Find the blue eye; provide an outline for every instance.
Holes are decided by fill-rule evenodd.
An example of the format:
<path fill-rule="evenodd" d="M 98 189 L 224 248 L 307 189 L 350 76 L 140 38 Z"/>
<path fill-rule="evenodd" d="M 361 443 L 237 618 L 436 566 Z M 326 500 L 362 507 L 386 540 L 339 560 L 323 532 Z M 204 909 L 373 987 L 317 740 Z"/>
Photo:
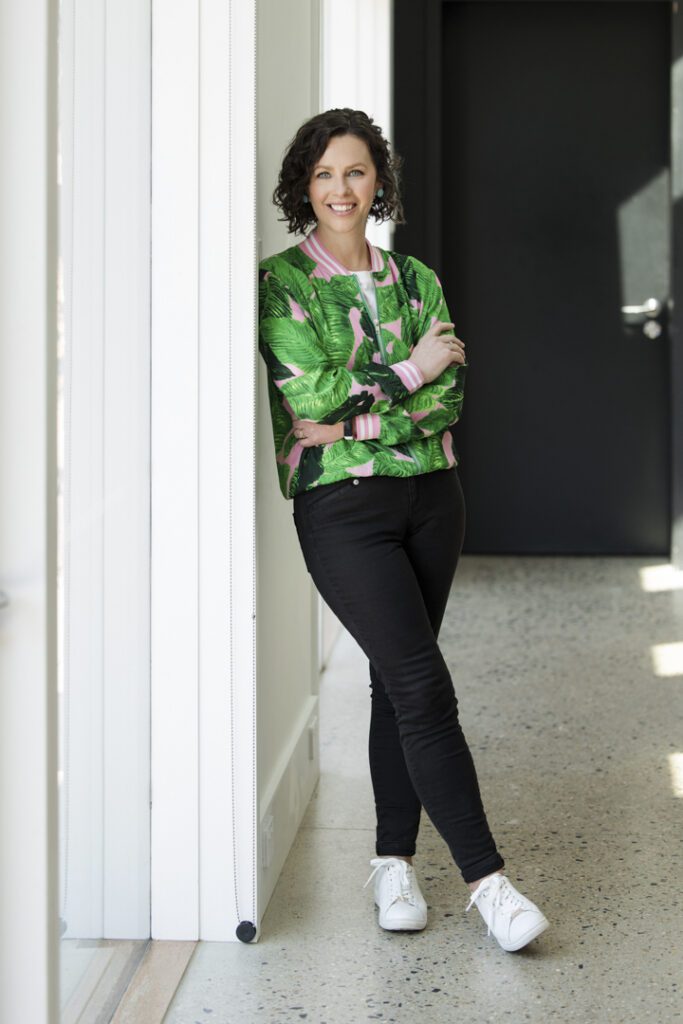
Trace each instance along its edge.
<path fill-rule="evenodd" d="M 362 175 L 365 173 L 361 170 L 362 169 L 357 168 L 352 170 L 350 173 L 356 173 Z M 320 171 L 315 177 L 319 177 L 324 174 L 329 174 L 329 172 L 325 171 Z"/>

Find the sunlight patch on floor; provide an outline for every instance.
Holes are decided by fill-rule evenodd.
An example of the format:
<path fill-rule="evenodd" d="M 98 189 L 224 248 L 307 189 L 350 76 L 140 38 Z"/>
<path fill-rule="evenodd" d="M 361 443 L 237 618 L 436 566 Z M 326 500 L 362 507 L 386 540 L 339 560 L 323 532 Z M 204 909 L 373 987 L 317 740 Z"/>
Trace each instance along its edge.
<path fill-rule="evenodd" d="M 639 571 L 641 589 L 647 592 L 659 592 L 683 589 L 683 570 L 677 569 L 669 563 L 642 567 Z"/>
<path fill-rule="evenodd" d="M 683 797 L 683 753 L 677 752 L 669 755 L 668 757 L 671 776 L 671 783 L 673 792 L 676 797 Z"/>
<path fill-rule="evenodd" d="M 651 647 L 651 652 L 653 664 L 653 670 L 655 674 L 660 677 L 670 677 L 683 676 L 683 642 L 674 642 L 672 643 L 656 644 Z"/>

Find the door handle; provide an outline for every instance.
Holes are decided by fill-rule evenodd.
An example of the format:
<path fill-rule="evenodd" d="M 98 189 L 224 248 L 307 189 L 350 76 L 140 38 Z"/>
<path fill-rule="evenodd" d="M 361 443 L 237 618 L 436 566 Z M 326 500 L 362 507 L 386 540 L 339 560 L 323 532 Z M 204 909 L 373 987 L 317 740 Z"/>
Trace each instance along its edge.
<path fill-rule="evenodd" d="M 661 301 L 654 297 L 649 297 L 643 305 L 627 305 L 621 307 L 622 313 L 636 315 L 645 315 L 652 318 L 657 317 L 661 312 L 663 307 Z"/>
<path fill-rule="evenodd" d="M 642 331 L 649 339 L 657 339 L 662 333 L 663 327 L 660 319 L 665 312 L 665 304 L 655 297 L 650 297 L 641 305 L 625 305 L 621 307 L 622 314 L 640 318 L 635 320 L 625 321 L 628 326 L 642 325 Z"/>

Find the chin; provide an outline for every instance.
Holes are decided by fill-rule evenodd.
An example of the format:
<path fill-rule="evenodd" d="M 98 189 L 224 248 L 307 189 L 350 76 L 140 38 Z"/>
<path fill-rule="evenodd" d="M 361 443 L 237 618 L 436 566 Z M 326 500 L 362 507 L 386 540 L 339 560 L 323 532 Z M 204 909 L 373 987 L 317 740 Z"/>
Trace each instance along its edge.
<path fill-rule="evenodd" d="M 325 215 L 322 219 L 325 225 L 334 229 L 343 231 L 356 228 L 361 224 L 365 224 L 367 220 L 367 215 L 363 216 L 362 213 L 351 218 L 338 218 L 333 214 Z M 318 218 L 319 224 L 322 218 Z"/>

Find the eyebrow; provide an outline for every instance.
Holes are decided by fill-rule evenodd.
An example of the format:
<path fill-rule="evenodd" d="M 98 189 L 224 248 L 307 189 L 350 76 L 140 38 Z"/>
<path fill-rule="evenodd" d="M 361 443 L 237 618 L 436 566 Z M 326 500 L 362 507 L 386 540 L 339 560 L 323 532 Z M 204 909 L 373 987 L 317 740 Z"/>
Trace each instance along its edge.
<path fill-rule="evenodd" d="M 344 169 L 350 169 L 357 166 L 361 166 L 366 167 L 367 165 L 364 161 L 359 161 L 349 165 Z M 316 164 L 313 170 L 322 169 L 333 169 L 328 165 Z"/>

